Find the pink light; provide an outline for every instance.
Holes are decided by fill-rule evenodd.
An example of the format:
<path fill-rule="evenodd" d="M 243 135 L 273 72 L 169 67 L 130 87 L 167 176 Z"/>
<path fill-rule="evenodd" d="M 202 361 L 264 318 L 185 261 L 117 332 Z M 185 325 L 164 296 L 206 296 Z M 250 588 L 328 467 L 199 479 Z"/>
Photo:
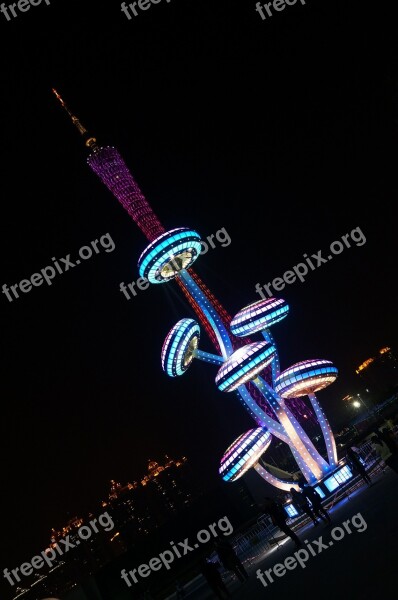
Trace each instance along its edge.
<path fill-rule="evenodd" d="M 158 219 L 138 186 L 134 180 L 127 166 L 116 148 L 110 147 L 103 147 L 89 156 L 88 163 L 91 168 L 119 201 L 131 217 L 140 228 L 148 240 L 152 241 L 166 231 Z"/>

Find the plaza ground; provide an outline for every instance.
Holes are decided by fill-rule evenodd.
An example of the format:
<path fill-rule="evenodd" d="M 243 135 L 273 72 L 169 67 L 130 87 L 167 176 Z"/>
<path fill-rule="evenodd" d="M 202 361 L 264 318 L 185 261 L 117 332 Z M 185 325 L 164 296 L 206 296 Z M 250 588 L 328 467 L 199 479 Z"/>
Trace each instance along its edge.
<path fill-rule="evenodd" d="M 333 522 L 331 526 L 321 524 L 316 527 L 307 525 L 296 531 L 300 538 L 310 543 L 322 536 L 324 544 L 330 544 L 332 530 L 357 514 L 361 514 L 367 525 L 367 529 L 360 534 L 353 526 L 351 534 L 345 533 L 344 537 L 315 556 L 310 556 L 303 570 L 299 565 L 293 570 L 288 571 L 280 578 L 273 575 L 274 582 L 266 587 L 256 577 L 256 569 L 267 570 L 282 562 L 296 551 L 295 545 L 290 539 L 244 563 L 250 575 L 248 582 L 241 584 L 234 578 L 228 577 L 226 582 L 234 600 L 253 600 L 265 598 L 268 600 L 293 597 L 297 600 L 318 596 L 323 600 L 339 598 L 350 600 L 361 600 L 392 597 L 396 596 L 398 541 L 397 499 L 398 495 L 398 475 L 387 468 L 385 472 L 373 477 L 373 485 L 369 488 L 364 485 L 347 499 L 340 501 L 331 511 Z M 188 588 L 186 598 L 190 600 L 207 600 L 215 597 L 204 581 L 199 580 L 190 594 Z"/>

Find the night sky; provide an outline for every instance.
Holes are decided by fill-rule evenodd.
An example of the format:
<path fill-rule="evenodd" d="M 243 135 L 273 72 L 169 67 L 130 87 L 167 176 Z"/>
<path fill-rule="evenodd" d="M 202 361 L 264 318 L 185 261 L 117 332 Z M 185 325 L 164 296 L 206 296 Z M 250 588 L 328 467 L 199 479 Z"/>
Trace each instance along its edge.
<path fill-rule="evenodd" d="M 397 239 L 396 230 L 397 98 L 396 57 L 392 15 L 368 2 L 314 1 L 289 7 L 262 22 L 253 0 L 181 0 L 163 1 L 129 22 L 116 2 L 77 2 L 54 0 L 8 21 L 0 14 L 1 57 L 2 173 L 2 284 L 14 285 L 68 254 L 76 258 L 79 248 L 108 233 L 116 245 L 113 252 L 102 252 L 11 302 L 1 293 L 3 357 L 2 362 L 2 553 L 1 568 L 14 568 L 46 547 L 51 527 L 60 527 L 72 516 L 84 514 L 107 495 L 109 480 L 131 481 L 145 474 L 148 459 L 186 455 L 203 487 L 214 485 L 222 451 L 253 424 L 235 395 L 219 393 L 214 384 L 216 368 L 196 361 L 184 377 L 171 380 L 161 370 L 160 353 L 164 338 L 177 319 L 193 315 L 175 284 L 151 287 L 127 301 L 118 285 L 138 279 L 137 260 L 147 243 L 137 226 L 87 166 L 85 145 L 50 91 L 54 86 L 101 144 L 117 146 L 166 230 L 183 225 L 196 229 L 205 238 L 224 227 L 232 240 L 228 247 L 217 246 L 197 261 L 195 269 L 231 314 L 259 298 L 254 284 L 270 282 L 303 260 L 303 254 L 327 253 L 331 243 L 359 226 L 367 243 L 349 248 L 278 294 L 290 303 L 290 316 L 274 328 L 283 368 L 306 358 L 330 358 L 341 372 L 338 381 L 319 396 L 336 428 L 353 417 L 340 399 L 358 386 L 354 368 L 385 345 L 397 348 Z M 200 347 L 213 351 L 204 333 Z"/>

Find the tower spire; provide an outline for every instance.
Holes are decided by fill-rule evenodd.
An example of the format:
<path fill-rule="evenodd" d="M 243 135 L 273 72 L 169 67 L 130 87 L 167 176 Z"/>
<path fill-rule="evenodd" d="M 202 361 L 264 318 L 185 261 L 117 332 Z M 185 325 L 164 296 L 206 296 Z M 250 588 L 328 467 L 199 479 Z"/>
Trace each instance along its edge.
<path fill-rule="evenodd" d="M 64 110 L 66 111 L 72 122 L 79 132 L 85 141 L 85 145 L 93 151 L 97 151 L 99 147 L 98 147 L 96 138 L 90 135 L 86 128 L 82 125 L 80 121 L 72 112 L 66 104 L 61 96 L 54 87 L 52 91 Z"/>

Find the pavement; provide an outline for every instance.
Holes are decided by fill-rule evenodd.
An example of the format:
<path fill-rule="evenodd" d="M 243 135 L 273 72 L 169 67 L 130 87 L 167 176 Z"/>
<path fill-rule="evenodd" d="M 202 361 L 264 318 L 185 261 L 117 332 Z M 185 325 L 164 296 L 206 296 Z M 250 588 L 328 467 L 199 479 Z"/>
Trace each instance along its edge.
<path fill-rule="evenodd" d="M 296 531 L 303 543 L 299 555 L 294 543 L 288 537 L 279 545 L 265 551 L 245 563 L 250 578 L 242 584 L 234 576 L 228 578 L 226 582 L 233 600 L 281 599 L 304 600 L 311 598 L 351 600 L 381 599 L 397 597 L 398 549 L 398 475 L 387 468 L 385 472 L 373 477 L 371 487 L 363 485 L 348 498 L 341 501 L 330 512 L 332 524 L 315 526 L 309 524 Z M 187 596 L 187 600 L 209 600 L 216 597 L 202 580 L 193 593 Z M 263 574 L 264 585 L 257 576 L 259 568 Z"/>

